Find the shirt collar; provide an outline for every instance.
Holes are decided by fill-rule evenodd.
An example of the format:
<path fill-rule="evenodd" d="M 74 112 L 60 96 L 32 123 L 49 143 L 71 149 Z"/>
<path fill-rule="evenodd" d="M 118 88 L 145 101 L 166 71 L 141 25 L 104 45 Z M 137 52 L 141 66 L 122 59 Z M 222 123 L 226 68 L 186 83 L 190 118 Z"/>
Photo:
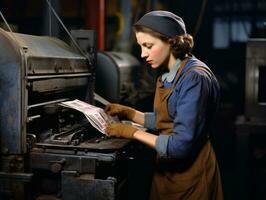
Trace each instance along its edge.
<path fill-rule="evenodd" d="M 180 66 L 181 60 L 179 59 L 177 59 L 175 64 L 174 65 L 170 70 L 170 71 L 163 74 L 162 77 L 162 82 L 166 81 L 170 83 L 171 82 L 173 81 Z"/>

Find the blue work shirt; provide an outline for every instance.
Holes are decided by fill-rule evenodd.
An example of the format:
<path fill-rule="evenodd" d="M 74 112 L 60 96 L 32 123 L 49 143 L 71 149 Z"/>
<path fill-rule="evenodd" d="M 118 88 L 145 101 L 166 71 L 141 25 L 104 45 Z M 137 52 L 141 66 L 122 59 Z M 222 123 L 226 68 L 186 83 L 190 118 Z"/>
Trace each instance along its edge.
<path fill-rule="evenodd" d="M 191 57 L 184 68 L 178 81 L 173 90 L 173 91 L 168 100 L 168 113 L 173 122 L 173 133 L 169 135 L 162 134 L 158 136 L 155 147 L 158 153 L 161 157 L 172 158 L 177 158 L 177 159 L 186 157 L 192 149 L 196 139 L 203 134 L 208 134 L 211 121 L 218 107 L 220 94 L 220 87 L 214 75 L 201 70 L 189 70 L 195 66 L 201 66 L 209 69 L 206 64 L 194 57 Z M 167 88 L 173 87 L 174 81 L 180 64 L 180 60 L 177 60 L 177 62 L 169 72 L 162 75 L 162 79 L 164 87 Z M 155 111 L 150 113 L 145 113 L 145 121 L 144 126 L 149 129 L 156 130 L 156 115 Z"/>

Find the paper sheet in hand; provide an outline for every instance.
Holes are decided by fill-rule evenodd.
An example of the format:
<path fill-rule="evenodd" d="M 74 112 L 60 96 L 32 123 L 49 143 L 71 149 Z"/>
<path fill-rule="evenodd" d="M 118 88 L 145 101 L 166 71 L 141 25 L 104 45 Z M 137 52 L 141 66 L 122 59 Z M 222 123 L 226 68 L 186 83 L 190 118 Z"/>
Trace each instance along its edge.
<path fill-rule="evenodd" d="M 91 124 L 94 127 L 101 132 L 101 133 L 106 134 L 105 130 L 108 125 L 115 122 L 118 122 L 118 119 L 114 118 L 109 115 L 106 114 L 103 109 L 77 99 L 72 101 L 60 102 L 62 103 L 58 104 L 69 108 L 75 109 L 83 113 Z"/>

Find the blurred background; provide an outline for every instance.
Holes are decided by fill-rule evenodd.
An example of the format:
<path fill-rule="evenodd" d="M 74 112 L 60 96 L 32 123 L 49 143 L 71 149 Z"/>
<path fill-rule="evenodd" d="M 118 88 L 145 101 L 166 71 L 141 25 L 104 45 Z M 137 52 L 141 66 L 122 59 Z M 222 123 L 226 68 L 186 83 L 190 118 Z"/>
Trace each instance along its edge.
<path fill-rule="evenodd" d="M 136 44 L 134 36 L 131 31 L 132 24 L 146 12 L 159 9 L 171 11 L 183 18 L 186 24 L 187 32 L 193 35 L 195 42 L 194 55 L 208 64 L 216 75 L 221 85 L 222 97 L 221 106 L 215 126 L 213 142 L 221 170 L 225 199 L 266 199 L 266 150 L 265 107 L 266 75 L 265 70 L 266 64 L 265 60 L 266 16 L 266 0 L 260 0 L 163 0 L 71 0 L 51 0 L 51 3 L 68 30 L 77 29 L 93 29 L 97 31 L 98 51 L 119 52 L 124 52 L 134 56 L 142 65 L 142 61 L 139 57 L 140 50 Z M 46 1 L 42 0 L 0 0 L 0 9 L 14 32 L 36 35 L 50 35 L 64 40 L 67 38 L 63 29 L 48 8 Z M 247 64 L 250 58 L 254 59 L 250 65 L 256 71 L 248 71 L 252 74 L 261 72 L 259 85 L 247 76 Z M 144 111 L 152 110 L 152 94 L 141 102 L 136 103 L 135 106 Z M 248 103 L 248 95 L 253 95 L 253 90 L 261 95 L 261 104 Z M 250 39 L 258 41 L 248 52 Z M 255 119 L 250 126 L 250 121 L 246 122 L 253 114 Z M 6 30 L 6 24 L 0 20 L 0 26 Z M 149 74 L 154 73 L 149 71 L 148 66 L 144 66 Z M 257 111 L 262 113 L 256 117 Z M 256 58 L 260 64 L 256 65 Z M 153 84 L 146 86 L 152 88 Z"/>

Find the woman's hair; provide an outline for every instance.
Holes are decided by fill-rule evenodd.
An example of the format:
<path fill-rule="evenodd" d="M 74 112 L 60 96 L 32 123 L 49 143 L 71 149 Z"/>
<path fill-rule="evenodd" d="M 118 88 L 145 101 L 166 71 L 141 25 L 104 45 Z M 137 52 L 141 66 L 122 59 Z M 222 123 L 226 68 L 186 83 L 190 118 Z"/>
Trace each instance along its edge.
<path fill-rule="evenodd" d="M 156 32 L 151 29 L 144 26 L 138 25 L 134 25 L 133 28 L 134 33 L 141 32 L 147 33 L 165 42 L 169 43 L 173 54 L 175 58 L 184 59 L 186 55 L 191 53 L 192 49 L 193 49 L 194 43 L 193 37 L 189 34 L 179 35 L 172 38 L 166 36 L 158 32 Z"/>

